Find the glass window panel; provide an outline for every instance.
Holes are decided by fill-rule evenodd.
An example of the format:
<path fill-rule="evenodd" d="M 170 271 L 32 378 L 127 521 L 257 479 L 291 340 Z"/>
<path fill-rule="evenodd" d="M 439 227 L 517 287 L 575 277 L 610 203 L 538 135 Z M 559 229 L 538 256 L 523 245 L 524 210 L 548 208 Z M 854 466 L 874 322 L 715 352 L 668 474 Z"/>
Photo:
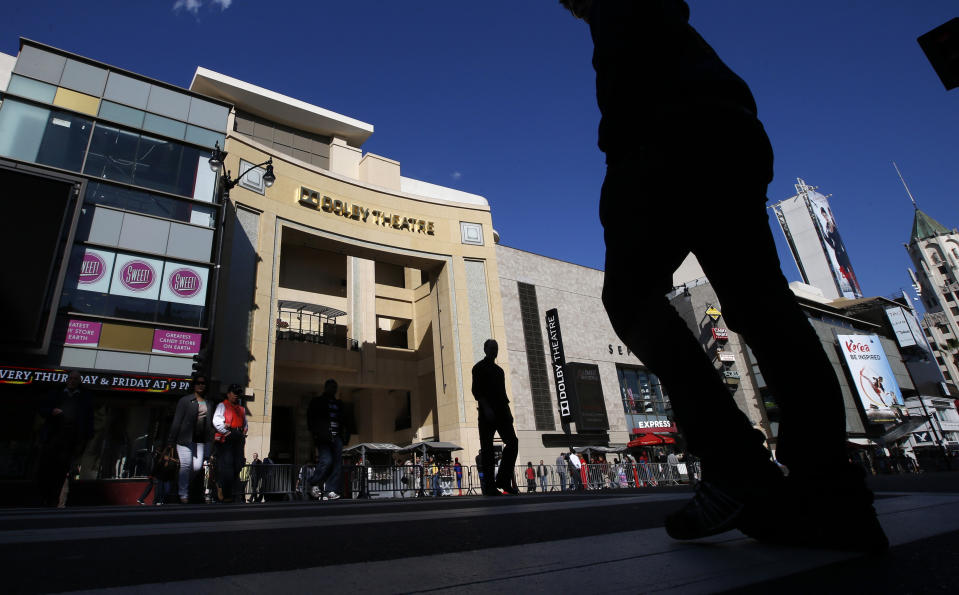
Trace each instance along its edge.
<path fill-rule="evenodd" d="M 183 146 L 166 140 L 150 137 L 142 135 L 138 149 L 135 176 L 135 184 L 177 194 L 186 194 L 181 187 Z M 192 174 L 190 189 L 192 190 Z"/>
<path fill-rule="evenodd" d="M 112 71 L 109 76 L 104 94 L 104 97 L 136 108 L 145 109 L 148 101 L 150 90 L 150 84 Z"/>
<path fill-rule="evenodd" d="M 59 85 L 65 87 L 87 94 L 100 97 L 103 93 L 107 77 L 107 72 L 105 69 L 71 59 L 67 59 L 66 65 Z"/>
<path fill-rule="evenodd" d="M 181 92 L 157 85 L 152 85 L 147 106 L 147 111 L 172 118 L 184 121 L 188 120 L 190 105 L 190 101 L 191 97 Z"/>
<path fill-rule="evenodd" d="M 99 117 L 111 120 L 115 122 L 135 128 L 142 128 L 145 114 L 143 111 L 105 100 L 101 102 Z"/>
<path fill-rule="evenodd" d="M 186 129 L 187 124 L 154 114 L 147 113 L 144 120 L 143 127 L 145 130 L 173 138 L 182 139 L 185 137 Z"/>
<path fill-rule="evenodd" d="M 229 110 L 226 106 L 219 105 L 196 97 L 192 97 L 191 101 L 188 121 L 193 124 L 221 131 L 225 131 L 227 125 Z"/>
<path fill-rule="evenodd" d="M 7 93 L 14 94 L 40 102 L 49 104 L 52 103 L 57 90 L 56 86 L 20 76 L 12 75 L 7 89 Z"/>
<path fill-rule="evenodd" d="M 80 171 L 90 134 L 93 127 L 92 120 L 68 113 L 55 111 L 51 113 L 35 162 L 74 171 Z"/>
<path fill-rule="evenodd" d="M 7 99 L 0 107 L 0 155 L 29 162 L 35 162 L 41 145 L 45 128 L 51 112 L 47 109 Z"/>
<path fill-rule="evenodd" d="M 164 196 L 155 195 L 148 192 L 121 187 L 106 183 L 98 183 L 94 182 L 88 185 L 85 200 L 86 205 L 97 204 L 160 217 L 213 227 L 213 209 L 192 204 L 186 201 Z"/>
<path fill-rule="evenodd" d="M 136 159 L 139 135 L 98 123 L 94 131 L 84 172 L 97 177 L 129 183 L 133 183 L 134 166 Z"/>
<path fill-rule="evenodd" d="M 217 142 L 221 148 L 225 146 L 225 137 L 223 134 L 195 126 L 189 125 L 187 128 L 185 140 L 189 142 L 203 146 L 212 148 Z"/>
<path fill-rule="evenodd" d="M 21 74 L 56 85 L 59 84 L 66 61 L 65 57 L 45 50 L 28 45 L 24 45 L 21 49 L 14 69 L 15 73 Z"/>

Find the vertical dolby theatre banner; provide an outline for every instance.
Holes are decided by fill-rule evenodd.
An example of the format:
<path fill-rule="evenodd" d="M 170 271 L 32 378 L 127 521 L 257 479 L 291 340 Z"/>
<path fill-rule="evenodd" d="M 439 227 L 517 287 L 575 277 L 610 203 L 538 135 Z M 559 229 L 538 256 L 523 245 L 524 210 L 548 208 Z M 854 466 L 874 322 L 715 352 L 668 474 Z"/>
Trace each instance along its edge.
<path fill-rule="evenodd" d="M 553 372 L 561 420 L 564 426 L 568 429 L 569 423 L 573 420 L 570 397 L 567 387 L 566 364 L 562 336 L 558 314 L 558 310 L 554 308 L 546 312 L 545 319 L 547 330 L 549 349 L 549 362 Z"/>
<path fill-rule="evenodd" d="M 836 222 L 826 197 L 815 191 L 810 190 L 806 195 L 810 209 L 825 250 L 835 280 L 842 296 L 848 298 L 862 298 L 862 293 L 851 264 L 850 259 L 839 233 Z"/>
<path fill-rule="evenodd" d="M 901 421 L 906 415 L 903 398 L 879 339 L 878 335 L 837 335 L 840 347 L 867 418 L 871 423 Z"/>

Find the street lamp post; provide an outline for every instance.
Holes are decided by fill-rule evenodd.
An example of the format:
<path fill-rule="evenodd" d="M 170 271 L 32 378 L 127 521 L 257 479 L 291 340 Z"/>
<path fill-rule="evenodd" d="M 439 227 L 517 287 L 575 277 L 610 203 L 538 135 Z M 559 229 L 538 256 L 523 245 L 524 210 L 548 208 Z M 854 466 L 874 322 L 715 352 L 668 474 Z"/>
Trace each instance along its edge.
<path fill-rule="evenodd" d="M 221 262 L 226 220 L 226 211 L 230 198 L 230 191 L 250 172 L 266 165 L 266 172 L 262 177 L 265 187 L 271 187 L 274 183 L 276 178 L 273 170 L 272 157 L 261 163 L 249 167 L 234 179 L 228 169 L 224 174 L 226 151 L 220 148 L 217 142 L 209 158 L 209 165 L 212 171 L 218 174 L 218 181 L 220 204 L 219 220 L 216 225 L 217 240 L 215 250 L 215 265 L 211 287 L 211 295 L 209 313 L 209 329 L 205 351 L 209 354 L 213 353 L 216 323 L 217 300 L 219 289 Z M 220 380 L 210 377 L 211 384 L 216 384 Z"/>

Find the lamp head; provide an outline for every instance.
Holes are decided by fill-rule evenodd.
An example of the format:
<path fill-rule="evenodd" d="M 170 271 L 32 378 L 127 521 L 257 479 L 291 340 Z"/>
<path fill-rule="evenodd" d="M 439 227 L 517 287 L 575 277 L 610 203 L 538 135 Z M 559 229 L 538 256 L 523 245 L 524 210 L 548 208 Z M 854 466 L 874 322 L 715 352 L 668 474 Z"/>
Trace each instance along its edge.
<path fill-rule="evenodd" d="M 276 179 L 273 169 L 272 158 L 267 162 L 266 168 L 266 172 L 262 178 L 266 187 L 272 187 Z"/>
<path fill-rule="evenodd" d="M 218 173 L 223 166 L 223 161 L 227 153 L 219 148 L 218 142 L 216 142 L 209 159 L 209 165 L 211 170 Z"/>

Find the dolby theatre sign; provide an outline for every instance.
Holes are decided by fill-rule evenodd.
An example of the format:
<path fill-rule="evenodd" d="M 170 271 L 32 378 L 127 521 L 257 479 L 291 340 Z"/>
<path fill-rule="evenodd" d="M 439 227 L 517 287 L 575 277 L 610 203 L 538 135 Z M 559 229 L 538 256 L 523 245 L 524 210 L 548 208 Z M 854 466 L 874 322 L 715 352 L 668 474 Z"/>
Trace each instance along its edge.
<path fill-rule="evenodd" d="M 405 215 L 370 209 L 360 205 L 331 197 L 301 186 L 298 201 L 303 206 L 344 218 L 365 223 L 372 223 L 376 225 L 406 232 L 435 236 L 435 222 Z"/>

